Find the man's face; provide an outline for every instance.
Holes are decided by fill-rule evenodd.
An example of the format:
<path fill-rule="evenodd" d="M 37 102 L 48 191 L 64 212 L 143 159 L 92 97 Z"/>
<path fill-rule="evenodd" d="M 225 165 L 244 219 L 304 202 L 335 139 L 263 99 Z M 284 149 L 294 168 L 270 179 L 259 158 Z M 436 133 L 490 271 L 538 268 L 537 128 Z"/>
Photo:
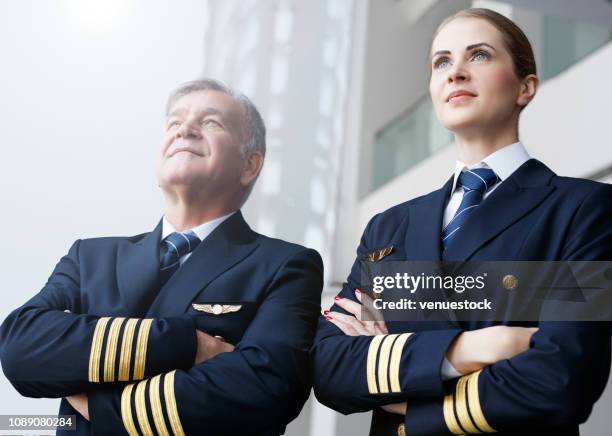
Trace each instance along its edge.
<path fill-rule="evenodd" d="M 171 109 L 166 121 L 164 140 L 157 161 L 156 170 L 159 186 L 169 191 L 182 186 L 215 193 L 232 194 L 239 194 L 242 189 L 240 179 L 244 164 L 240 149 L 240 145 L 244 138 L 245 115 L 242 106 L 231 97 L 221 92 L 213 90 L 204 90 L 188 94 L 177 100 Z"/>

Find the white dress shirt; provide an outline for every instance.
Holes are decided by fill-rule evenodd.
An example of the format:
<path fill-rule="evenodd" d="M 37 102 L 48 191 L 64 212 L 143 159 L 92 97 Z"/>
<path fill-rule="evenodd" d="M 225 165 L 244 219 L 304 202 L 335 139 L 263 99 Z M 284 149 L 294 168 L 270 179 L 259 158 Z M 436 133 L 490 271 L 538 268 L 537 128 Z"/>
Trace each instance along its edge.
<path fill-rule="evenodd" d="M 494 171 L 500 180 L 488 190 L 483 196 L 483 200 L 487 198 L 495 189 L 515 171 L 530 158 L 529 154 L 521 142 L 517 142 L 506 146 L 487 156 L 480 162 L 469 166 L 459 161 L 456 162 L 453 186 L 451 190 L 451 196 L 444 213 L 443 220 L 443 229 L 447 226 L 457 211 L 462 200 L 464 191 L 463 187 L 457 187 L 457 180 L 460 174 L 465 170 L 470 170 L 476 168 L 488 168 Z M 458 377 L 462 375 L 445 357 L 442 364 L 441 371 L 441 376 L 443 380 L 449 380 Z"/>
<path fill-rule="evenodd" d="M 459 161 L 456 162 L 453 186 L 451 190 L 451 196 L 444 213 L 443 222 L 443 228 L 446 227 L 453 217 L 458 209 L 462 200 L 464 191 L 463 187 L 457 187 L 457 180 L 460 174 L 466 169 L 483 168 L 488 168 L 494 171 L 500 180 L 484 194 L 483 200 L 487 198 L 496 188 L 524 163 L 531 158 L 521 142 L 517 142 L 506 146 L 487 156 L 480 162 L 469 166 Z"/>
<path fill-rule="evenodd" d="M 201 224 L 191 229 L 198 237 L 202 241 L 211 233 L 222 223 L 237 211 L 235 211 L 223 216 Z M 163 241 L 167 236 L 176 231 L 172 224 L 171 224 L 164 215 L 162 222 L 162 236 L 161 240 Z M 180 265 L 182 265 L 189 257 L 192 253 L 188 253 L 179 258 Z"/>

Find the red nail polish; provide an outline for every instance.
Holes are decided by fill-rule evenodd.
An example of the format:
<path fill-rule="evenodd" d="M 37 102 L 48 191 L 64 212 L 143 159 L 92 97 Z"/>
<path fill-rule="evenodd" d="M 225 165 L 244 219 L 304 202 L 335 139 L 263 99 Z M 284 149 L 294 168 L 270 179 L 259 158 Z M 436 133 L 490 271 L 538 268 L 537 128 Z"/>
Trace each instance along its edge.
<path fill-rule="evenodd" d="M 333 318 L 329 316 L 324 317 L 328 320 L 332 320 Z"/>
<path fill-rule="evenodd" d="M 361 290 L 359 289 L 355 289 L 356 294 L 357 293 L 361 293 Z"/>
<path fill-rule="evenodd" d="M 324 310 L 323 313 L 325 315 L 329 314 L 331 312 L 328 310 Z"/>
<path fill-rule="evenodd" d="M 336 300 L 340 300 L 344 297 L 339 296 L 335 296 L 334 300 L 335 299 Z"/>

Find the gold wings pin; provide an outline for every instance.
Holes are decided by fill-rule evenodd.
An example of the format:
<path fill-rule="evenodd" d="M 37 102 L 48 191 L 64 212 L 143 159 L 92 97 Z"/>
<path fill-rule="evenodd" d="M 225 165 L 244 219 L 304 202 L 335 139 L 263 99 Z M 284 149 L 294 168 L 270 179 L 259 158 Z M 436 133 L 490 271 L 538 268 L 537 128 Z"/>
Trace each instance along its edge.
<path fill-rule="evenodd" d="M 210 314 L 217 315 L 236 312 L 242 308 L 242 305 L 237 305 L 215 304 L 199 304 L 193 303 L 192 306 L 196 311 L 198 311 Z"/>
<path fill-rule="evenodd" d="M 377 250 L 363 257 L 365 261 L 373 262 L 377 262 L 379 261 L 393 252 L 393 246 L 390 246 L 385 248 Z"/>

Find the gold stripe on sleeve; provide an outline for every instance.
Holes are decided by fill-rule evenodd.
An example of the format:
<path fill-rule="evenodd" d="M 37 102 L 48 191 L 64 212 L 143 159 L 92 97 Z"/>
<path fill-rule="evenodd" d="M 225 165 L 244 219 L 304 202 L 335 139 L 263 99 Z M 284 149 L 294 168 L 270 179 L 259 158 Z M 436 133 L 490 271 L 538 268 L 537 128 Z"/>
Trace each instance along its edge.
<path fill-rule="evenodd" d="M 174 389 L 174 382 L 176 370 L 173 370 L 165 375 L 164 380 L 164 392 L 166 407 L 166 411 L 169 418 L 172 430 L 175 436 L 185 436 L 179 416 L 176 401 Z"/>
<path fill-rule="evenodd" d="M 367 358 L 366 371 L 368 390 L 370 394 L 377 394 L 378 392 L 376 380 L 376 362 L 379 348 L 382 341 L 387 335 L 377 335 L 372 338 L 369 346 Z"/>
<path fill-rule="evenodd" d="M 149 387 L 149 396 L 154 423 L 158 434 L 161 436 L 170 436 L 164 420 L 162 408 L 161 404 L 160 389 L 160 382 L 161 374 L 157 375 L 150 380 Z"/>
<path fill-rule="evenodd" d="M 453 394 L 445 396 L 443 404 L 443 413 L 446 425 L 451 433 L 455 435 L 463 435 L 465 434 L 463 430 L 459 425 L 456 418 L 454 411 L 454 404 Z"/>
<path fill-rule="evenodd" d="M 131 318 L 126 323 L 123 334 L 120 359 L 118 381 L 129 381 L 129 372 L 131 363 L 132 347 L 135 329 L 135 328 L 139 319 Z"/>
<path fill-rule="evenodd" d="M 486 420 L 480 404 L 479 396 L 478 383 L 479 376 L 482 370 L 479 370 L 469 376 L 468 382 L 468 398 L 470 410 L 476 424 L 483 432 L 490 433 L 496 432 L 496 430 L 492 428 Z"/>
<path fill-rule="evenodd" d="M 140 327 L 138 335 L 135 359 L 133 378 L 135 380 L 140 380 L 144 378 L 145 371 L 146 357 L 147 346 L 149 333 L 153 319 L 143 319 L 140 324 Z"/>
<path fill-rule="evenodd" d="M 125 387 L 122 392 L 121 401 L 121 414 L 124 426 L 129 436 L 139 436 L 138 432 L 136 429 L 132 414 L 131 405 L 131 398 L 134 384 L 130 384 Z"/>
<path fill-rule="evenodd" d="M 93 336 L 89 361 L 89 371 L 88 378 L 89 382 L 99 382 L 99 374 L 102 344 L 107 323 L 110 319 L 110 317 L 102 317 L 97 321 Z"/>
<path fill-rule="evenodd" d="M 110 382 L 114 381 L 116 355 L 119 333 L 125 318 L 119 317 L 118 318 L 114 318 L 110 328 L 108 337 L 106 342 L 106 346 L 104 366 L 104 382 Z"/>
<path fill-rule="evenodd" d="M 403 349 L 408 339 L 413 333 L 405 333 L 400 335 L 394 344 L 391 353 L 391 358 L 389 370 L 391 392 L 396 393 L 401 392 L 401 387 L 399 373 L 400 366 Z"/>
<path fill-rule="evenodd" d="M 456 398 L 455 396 L 457 414 L 461 427 L 469 433 L 481 433 L 481 431 L 476 427 L 471 418 L 469 412 L 466 392 L 468 376 L 464 376 L 459 379 L 456 388 Z"/>
<path fill-rule="evenodd" d="M 145 436 L 154 436 L 154 434 L 149 423 L 146 407 L 145 398 L 145 393 L 146 385 L 148 380 L 144 380 L 136 385 L 135 402 L 135 406 L 137 415 L 137 419 L 142 433 Z"/>
<path fill-rule="evenodd" d="M 398 336 L 398 334 L 391 334 L 386 337 L 383 341 L 381 348 L 380 355 L 378 363 L 378 380 L 380 391 L 380 393 L 389 393 L 388 375 L 390 355 L 392 346 L 394 342 Z"/>

